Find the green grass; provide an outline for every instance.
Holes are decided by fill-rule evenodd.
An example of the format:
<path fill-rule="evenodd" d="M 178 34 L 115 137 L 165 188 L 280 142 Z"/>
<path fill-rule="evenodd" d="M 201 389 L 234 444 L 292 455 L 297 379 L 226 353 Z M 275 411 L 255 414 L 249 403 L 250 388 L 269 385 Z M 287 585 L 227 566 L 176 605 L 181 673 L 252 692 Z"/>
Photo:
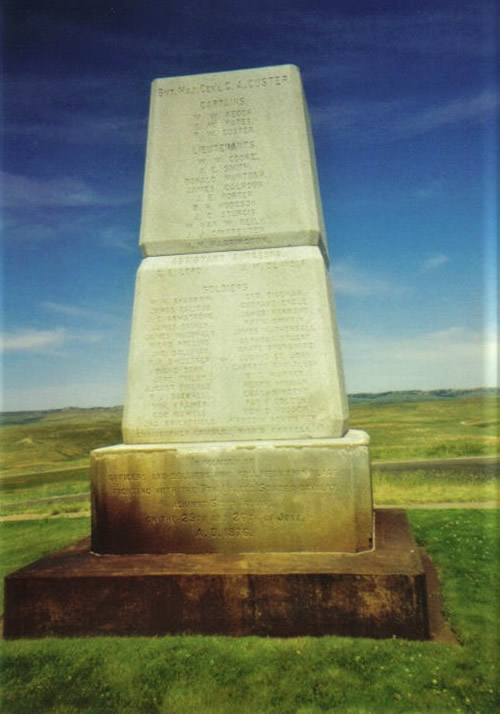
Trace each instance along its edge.
<path fill-rule="evenodd" d="M 283 640 L 279 639 L 195 637 L 61 639 L 2 643 L 3 712 L 52 712 L 175 713 L 316 712 L 360 713 L 411 712 L 493 712 L 500 708 L 495 702 L 497 663 L 495 646 L 498 582 L 494 581 L 498 559 L 497 511 L 434 511 L 410 511 L 412 526 L 419 540 L 430 550 L 442 574 L 446 612 L 464 645 L 456 649 L 432 643 L 359 640 L 332 637 Z M 0 482 L 1 514 L 30 513 L 42 515 L 89 510 L 88 501 L 22 503 L 30 500 L 88 492 L 88 454 L 91 449 L 121 442 L 119 409 L 9 415 L 0 429 L 4 474 Z M 351 408 L 351 427 L 365 429 L 371 435 L 373 461 L 489 454 L 496 452 L 498 441 L 498 397 L 467 395 L 452 399 L 391 400 L 388 396 L 381 401 L 355 401 Z M 404 472 L 383 472 L 374 468 L 375 503 L 411 503 L 494 500 L 498 495 L 494 476 L 461 468 L 451 472 L 410 469 Z M 0 525 L 0 560 L 2 576 L 89 533 L 88 518 L 9 522 Z"/>
<path fill-rule="evenodd" d="M 495 501 L 499 499 L 498 477 L 491 471 L 468 470 L 463 467 L 451 470 L 429 469 L 411 469 L 403 471 L 384 471 L 374 467 L 372 476 L 374 500 L 375 505 L 380 504 L 417 504 L 453 502 L 457 503 Z"/>
<path fill-rule="evenodd" d="M 90 498 L 89 496 L 84 499 L 68 499 L 52 501 L 45 501 L 35 502 L 27 504 L 23 502 L 0 507 L 0 517 L 10 520 L 16 520 L 30 518 L 39 518 L 41 519 L 68 516 L 88 516 L 90 512 Z"/>
<path fill-rule="evenodd" d="M 77 519 L 55 519 L 51 520 L 43 519 L 31 521 L 20 521 L 4 523 L 0 523 L 0 575 L 2 579 L 2 586 L 0 592 L 0 608 L 3 609 L 3 577 L 7 574 L 76 540 L 86 536 L 90 531 L 90 523 L 88 518 L 79 518 Z"/>
<path fill-rule="evenodd" d="M 461 647 L 400 640 L 374 640 L 330 637 L 283 639 L 192 637 L 55 639 L 3 642 L 3 712 L 126 714 L 191 714 L 289 713 L 314 714 L 321 712 L 384 714 L 388 712 L 476 712 L 480 714 L 498 711 L 497 686 L 498 604 L 498 575 L 494 564 L 499 556 L 498 511 L 410 511 L 411 525 L 418 539 L 429 549 L 442 575 L 446 612 L 462 643 Z M 38 556 L 44 537 L 50 551 L 68 527 L 67 541 L 82 535 L 88 524 L 46 521 L 33 532 L 33 523 L 4 524 L 4 549 L 16 551 L 10 556 L 10 563 Z"/>
<path fill-rule="evenodd" d="M 465 393 L 455 398 L 432 398 L 424 392 L 417 401 L 400 401 L 396 392 L 393 401 L 365 401 L 351 400 L 350 427 L 367 431 L 371 438 L 371 455 L 373 460 L 389 460 L 484 455 L 497 453 L 499 441 L 499 397 L 485 392 L 483 396 Z M 40 474 L 60 468 L 74 468 L 87 466 L 89 452 L 95 448 L 121 443 L 121 409 L 66 410 L 36 413 L 5 416 L 0 427 L 1 455 L 4 474 L 13 476 L 31 472 Z"/>
<path fill-rule="evenodd" d="M 5 475 L 0 481 L 0 516 L 22 513 L 37 513 L 49 515 L 64 512 L 72 512 L 89 511 L 89 498 L 84 501 L 68 498 L 73 495 L 85 493 L 89 494 L 90 485 L 89 478 L 89 468 L 88 465 L 82 467 L 48 470 L 42 473 L 36 471 L 26 472 L 21 475 Z M 64 496 L 66 500 L 53 503 L 41 500 L 37 504 L 36 500 Z"/>
<path fill-rule="evenodd" d="M 371 439 L 371 459 L 375 462 L 374 477 L 375 500 L 379 503 L 420 503 L 432 501 L 477 501 L 494 500 L 497 494 L 494 478 L 480 480 L 473 473 L 461 468 L 453 478 L 435 471 L 422 472 L 411 469 L 404 473 L 382 473 L 376 467 L 376 461 L 494 454 L 498 447 L 498 396 L 491 393 L 436 392 L 432 394 L 425 393 L 373 395 L 368 399 L 351 399 L 351 427 L 367 430 Z M 90 500 L 72 499 L 67 496 L 89 492 L 89 454 L 92 449 L 121 442 L 121 409 L 80 410 L 73 409 L 50 412 L 34 412 L 4 415 L 0 433 L 2 447 L 0 451 L 4 468 L 0 481 L 0 516 L 12 516 L 23 513 L 50 516 L 67 513 L 88 513 Z M 64 500 L 54 502 L 39 500 L 64 495 Z"/>
<path fill-rule="evenodd" d="M 410 469 L 403 471 L 384 471 L 374 467 L 373 472 L 374 504 L 417 504 L 454 502 L 458 503 L 496 501 L 499 496 L 498 477 L 490 470 L 474 470 L 460 467 L 453 470 L 427 469 Z M 0 516 L 13 516 L 19 514 L 27 514 L 48 517 L 67 514 L 87 514 L 90 510 L 89 476 L 87 468 L 62 471 L 48 472 L 42 477 L 38 474 L 31 474 L 27 477 L 18 477 L 4 478 L 0 483 L 0 491 L 2 498 L 0 505 Z M 64 500 L 53 501 L 35 500 L 56 496 L 65 496 Z M 71 499 L 71 494 L 87 493 L 86 499 Z"/>
<path fill-rule="evenodd" d="M 496 509 L 491 511 L 475 510 L 467 511 L 453 510 L 449 512 L 420 510 L 409 511 L 409 520 L 417 542 L 424 545 L 438 566 L 440 572 L 446 613 L 464 645 L 470 648 L 483 662 L 487 671 L 498 674 L 500 634 L 498 618 L 500 602 L 500 572 L 497 566 L 500 558 L 500 511 Z"/>
<path fill-rule="evenodd" d="M 76 468 L 72 467 L 54 470 L 47 470 L 42 473 L 38 472 L 26 472 L 21 475 L 13 476 L 6 475 L 1 479 L 0 489 L 3 499 L 19 500 L 26 496 L 33 498 L 40 498 L 50 495 L 64 495 L 68 493 L 79 493 L 78 489 L 86 490 L 89 480 L 89 470 L 86 466 Z"/>
<path fill-rule="evenodd" d="M 375 461 L 384 461 L 429 458 L 450 458 L 464 456 L 492 455 L 498 452 L 499 438 L 499 397 L 489 397 L 466 397 L 449 400 L 439 399 L 408 402 L 354 404 L 351 409 L 350 427 L 367 431 L 371 439 L 371 458 Z"/>
<path fill-rule="evenodd" d="M 42 473 L 47 469 L 51 470 L 69 466 L 75 467 L 87 465 L 89 454 L 92 449 L 121 442 L 121 416 L 119 410 L 110 410 L 103 415 L 100 410 L 76 410 L 77 413 L 46 415 L 35 421 L 3 424 L 0 428 L 0 452 L 2 467 L 5 473 L 14 475 L 32 471 Z"/>

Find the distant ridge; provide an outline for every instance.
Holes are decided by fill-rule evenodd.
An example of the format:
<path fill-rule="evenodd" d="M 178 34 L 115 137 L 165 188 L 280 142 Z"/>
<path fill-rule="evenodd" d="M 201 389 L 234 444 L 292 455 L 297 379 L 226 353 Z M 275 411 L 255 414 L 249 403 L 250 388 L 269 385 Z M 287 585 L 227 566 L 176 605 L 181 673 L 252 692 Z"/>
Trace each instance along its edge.
<path fill-rule="evenodd" d="M 390 391 L 377 393 L 369 393 L 361 392 L 347 395 L 351 404 L 372 402 L 383 403 L 413 402 L 418 401 L 445 400 L 476 397 L 494 397 L 500 394 L 500 388 L 492 387 L 494 388 L 452 389 L 418 390 Z"/>
<path fill-rule="evenodd" d="M 121 418 L 123 407 L 119 405 L 111 407 L 73 407 L 73 406 L 49 410 L 9 411 L 0 412 L 0 425 L 16 424 L 17 425 L 38 422 L 46 420 L 51 422 L 61 420 L 67 421 L 85 418 L 95 420 L 113 418 Z"/>
<path fill-rule="evenodd" d="M 389 391 L 377 393 L 361 392 L 347 395 L 352 406 L 363 403 L 392 403 L 458 399 L 463 398 L 474 398 L 495 397 L 500 394 L 500 388 L 477 388 L 473 389 L 449 389 Z M 19 424 L 24 424 L 32 422 L 66 420 L 86 418 L 94 420 L 112 418 L 121 418 L 123 405 L 108 407 L 76 407 L 72 406 L 56 409 L 20 411 L 8 411 L 0 412 L 0 425 Z"/>

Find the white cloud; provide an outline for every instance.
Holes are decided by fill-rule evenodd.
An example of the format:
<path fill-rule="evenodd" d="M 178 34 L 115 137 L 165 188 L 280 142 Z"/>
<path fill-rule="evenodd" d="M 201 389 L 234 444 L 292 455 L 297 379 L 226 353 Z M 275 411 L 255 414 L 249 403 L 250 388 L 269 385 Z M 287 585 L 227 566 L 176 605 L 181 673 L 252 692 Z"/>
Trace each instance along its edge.
<path fill-rule="evenodd" d="M 26 176 L 4 173 L 0 177 L 3 184 L 3 203 L 6 208 L 30 208 L 38 206 L 61 207 L 74 207 L 110 205 L 122 205 L 138 198 L 130 195 L 116 196 L 106 195 L 90 186 L 82 180 L 69 177 L 61 177 L 49 179 L 32 178 Z"/>
<path fill-rule="evenodd" d="M 355 265 L 348 260 L 343 260 L 332 263 L 330 270 L 332 278 L 335 294 L 361 298 L 379 296 L 379 297 L 399 294 L 402 292 L 402 288 L 387 278 L 365 270 Z"/>
<path fill-rule="evenodd" d="M 440 267 L 449 262 L 449 257 L 442 253 L 436 253 L 427 257 L 422 263 L 421 272 L 426 272 L 434 270 Z"/>
<path fill-rule="evenodd" d="M 348 330 L 342 332 L 341 340 L 346 376 L 348 392 L 375 392 L 391 390 L 454 388 L 471 388 L 497 385 L 497 371 L 498 339 L 494 330 L 482 333 L 459 327 L 451 327 L 444 330 L 425 333 L 411 337 L 388 337 L 364 334 Z"/>
<path fill-rule="evenodd" d="M 10 352 L 47 353 L 73 342 L 93 344 L 103 339 L 101 333 L 83 330 L 79 331 L 70 331 L 60 327 L 43 330 L 27 328 L 23 329 L 19 329 L 0 335 L 0 352 Z M 57 353 L 61 356 L 61 352 Z"/>
<path fill-rule="evenodd" d="M 65 342 L 67 335 L 66 331 L 62 327 L 49 330 L 41 330 L 31 329 L 19 330 L 0 336 L 0 352 L 12 351 L 35 352 L 61 346 Z"/>

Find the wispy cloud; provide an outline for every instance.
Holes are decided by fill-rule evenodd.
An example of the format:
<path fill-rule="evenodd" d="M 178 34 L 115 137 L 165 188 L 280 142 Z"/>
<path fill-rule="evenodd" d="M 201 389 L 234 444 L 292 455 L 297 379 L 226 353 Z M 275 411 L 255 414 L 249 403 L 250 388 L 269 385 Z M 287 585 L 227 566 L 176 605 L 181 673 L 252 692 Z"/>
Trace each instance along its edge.
<path fill-rule="evenodd" d="M 383 297 L 402 293 L 402 287 L 398 285 L 388 278 L 375 274 L 377 273 L 367 271 L 347 260 L 333 262 L 330 269 L 335 293 L 341 295 L 360 298 L 371 297 Z"/>
<path fill-rule="evenodd" d="M 442 253 L 436 253 L 427 257 L 422 263 L 421 268 L 421 272 L 425 272 L 432 271 L 444 265 L 449 262 L 449 257 Z"/>
<path fill-rule="evenodd" d="M 42 330 L 33 329 L 17 330 L 0 336 L 0 351 L 5 352 L 10 351 L 37 352 L 61 346 L 67 338 L 67 332 L 62 328 L 54 328 L 56 329 Z"/>
<path fill-rule="evenodd" d="M 340 101 L 333 100 L 320 106 L 312 104 L 310 109 L 312 122 L 318 135 L 327 134 L 339 135 L 364 143 L 394 141 L 394 135 L 393 130 L 395 117 L 410 111 L 410 101 L 398 98 L 396 99 L 375 100 L 367 99 L 348 99 Z"/>
<path fill-rule="evenodd" d="M 44 301 L 40 303 L 41 307 L 49 311 L 68 316 L 73 317 L 82 317 L 86 318 L 95 316 L 92 312 L 76 306 L 65 304 L 56 303 L 49 301 Z"/>
<path fill-rule="evenodd" d="M 83 180 L 69 177 L 61 177 L 49 179 L 31 178 L 26 176 L 4 173 L 0 177 L 4 186 L 3 193 L 3 200 L 5 208 L 27 208 L 40 206 L 53 207 L 75 207 L 121 205 L 136 200 L 136 196 L 123 195 L 119 196 L 107 195 L 94 189 Z"/>
<path fill-rule="evenodd" d="M 500 104 L 500 92 L 490 89 L 474 95 L 460 97 L 425 108 L 421 108 L 411 115 L 401 118 L 397 125 L 398 133 L 402 136 L 413 136 L 426 133 L 450 125 L 464 123 L 479 123 L 493 117 Z"/>
<path fill-rule="evenodd" d="M 440 8 L 429 10 L 419 8 L 417 12 L 403 8 L 386 12 L 381 10 L 375 14 L 371 13 L 353 15 L 339 13 L 332 10 L 328 16 L 322 15 L 319 21 L 317 16 L 305 9 L 290 10 L 282 14 L 279 19 L 283 30 L 293 34 L 299 43 L 307 42 L 309 38 L 314 37 L 316 44 L 321 45 L 327 38 L 337 51 L 342 48 L 367 49 L 379 49 L 396 50 L 423 55 L 465 55 L 465 57 L 491 55 L 495 52 L 494 42 L 485 42 L 485 14 L 472 4 L 459 6 L 452 4 L 449 9 Z M 274 13 L 271 20 L 275 21 Z"/>
<path fill-rule="evenodd" d="M 115 379 L 110 379 L 101 375 L 94 375 L 89 381 L 69 381 L 63 380 L 58 384 L 47 385 L 41 384 L 27 388 L 12 388 L 7 385 L 2 397 L 2 410 L 9 411 L 64 408 L 72 406 L 79 407 L 114 406 L 124 404 L 124 380 L 120 378 L 121 374 Z"/>
<path fill-rule="evenodd" d="M 126 253 L 138 253 L 138 232 L 135 233 L 128 229 L 118 226 L 110 226 L 101 229 L 98 234 L 99 239 L 102 244 L 117 249 Z"/>
<path fill-rule="evenodd" d="M 485 9 L 471 0 L 466 4 L 459 6 L 452 2 L 447 9 L 439 2 L 436 9 L 419 8 L 415 10 L 402 3 L 393 3 L 390 10 L 379 9 L 375 12 L 348 12 L 336 11 L 334 2 L 329 10 L 320 14 L 310 9 L 309 5 L 287 2 L 285 7 L 273 7 L 273 12 L 259 11 L 260 2 L 243 4 L 237 13 L 225 13 L 224 23 L 236 37 L 241 29 L 252 35 L 252 44 L 265 44 L 268 40 L 268 29 L 272 25 L 274 30 L 278 29 L 283 43 L 287 43 L 297 52 L 307 48 L 312 57 L 321 52 L 326 42 L 338 58 L 343 50 L 351 50 L 358 54 L 364 50 L 377 49 L 398 50 L 423 56 L 463 55 L 470 57 L 494 54 L 494 43 L 485 43 Z M 182 4 L 182 12 L 188 14 L 188 26 L 194 27 L 206 19 L 203 4 L 198 2 Z M 135 50 L 148 45 L 148 39 L 138 35 L 135 42 Z M 168 51 L 172 54 L 178 40 L 174 37 Z"/>
<path fill-rule="evenodd" d="M 24 122 L 5 126 L 5 133 L 9 135 L 22 136 L 34 136 L 45 141 L 57 140 L 58 143 L 63 142 L 75 144 L 110 144 L 145 145 L 147 122 L 146 117 L 139 120 L 129 120 L 121 118 L 111 118 L 78 114 L 77 116 L 52 118 L 50 122 Z"/>
<path fill-rule="evenodd" d="M 43 301 L 38 304 L 44 311 L 66 317 L 70 319 L 71 324 L 75 324 L 80 325 L 83 320 L 105 324 L 117 324 L 117 317 L 108 311 L 99 310 L 97 306 L 93 309 L 86 309 L 75 305 L 50 301 Z M 94 342 L 101 339 L 101 333 L 81 330 L 76 331 L 66 332 L 68 341 L 79 341 Z"/>
<path fill-rule="evenodd" d="M 99 332 L 83 330 L 70 330 L 60 327 L 49 329 L 44 329 L 20 328 L 0 335 L 0 352 L 50 353 L 57 349 L 59 356 L 63 354 L 59 351 L 61 347 L 66 347 L 71 343 L 81 343 L 94 344 L 102 339 L 102 334 Z"/>
<path fill-rule="evenodd" d="M 415 188 L 414 187 L 412 195 L 416 199 L 426 201 L 431 199 L 435 199 L 439 197 L 443 194 L 444 187 L 442 179 L 433 178 Z"/>
<path fill-rule="evenodd" d="M 361 334 L 351 330 L 342 331 L 342 348 L 349 392 L 492 386 L 496 386 L 498 381 L 497 367 L 498 339 L 495 330 L 479 332 L 456 326 L 452 326 L 442 330 L 423 333 L 408 337 L 390 337 L 378 335 Z"/>
<path fill-rule="evenodd" d="M 43 75 L 9 73 L 5 78 L 4 87 L 10 110 L 5 119 L 3 130 L 7 137 L 34 137 L 45 142 L 69 143 L 81 145 L 96 144 L 114 145 L 119 144 L 140 145 L 145 143 L 147 126 L 147 102 L 148 86 L 144 85 L 144 103 L 137 108 L 134 100 L 138 88 L 123 76 L 116 76 L 112 73 L 99 76 L 87 76 L 61 77 L 59 72 L 54 75 L 47 73 Z M 125 102 L 135 113 L 120 114 L 117 110 Z M 38 101 L 34 104 L 34 95 Z"/>
<path fill-rule="evenodd" d="M 493 119 L 500 104 L 500 93 L 492 89 L 475 94 L 447 99 L 428 107 L 413 98 L 390 98 L 383 100 L 350 99 L 339 102 L 332 101 L 328 104 L 312 106 L 310 115 L 317 132 L 340 133 L 344 136 L 362 143 L 388 143 L 428 133 L 447 126 L 465 124 L 479 124 Z"/>

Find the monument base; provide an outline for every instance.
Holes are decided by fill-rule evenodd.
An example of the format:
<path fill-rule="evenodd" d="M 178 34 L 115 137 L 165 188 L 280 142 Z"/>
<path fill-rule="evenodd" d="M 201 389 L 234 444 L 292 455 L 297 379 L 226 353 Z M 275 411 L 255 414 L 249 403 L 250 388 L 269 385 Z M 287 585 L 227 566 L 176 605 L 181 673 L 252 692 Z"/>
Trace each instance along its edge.
<path fill-rule="evenodd" d="M 92 487 L 92 551 L 99 554 L 222 553 L 358 552 L 372 549 L 373 524 L 369 448 L 369 436 L 364 432 L 350 429 L 343 437 L 323 439 L 272 440 L 170 444 L 124 444 L 94 450 L 91 455 Z"/>
<path fill-rule="evenodd" d="M 337 635 L 387 638 L 428 639 L 429 633 L 424 568 L 402 511 L 377 511 L 375 515 L 375 550 L 361 553 L 289 553 L 122 555 L 97 556 L 89 551 L 89 538 L 46 557 L 11 574 L 5 579 L 5 599 L 4 634 L 6 638 L 57 636 L 203 634 L 279 636 Z"/>

